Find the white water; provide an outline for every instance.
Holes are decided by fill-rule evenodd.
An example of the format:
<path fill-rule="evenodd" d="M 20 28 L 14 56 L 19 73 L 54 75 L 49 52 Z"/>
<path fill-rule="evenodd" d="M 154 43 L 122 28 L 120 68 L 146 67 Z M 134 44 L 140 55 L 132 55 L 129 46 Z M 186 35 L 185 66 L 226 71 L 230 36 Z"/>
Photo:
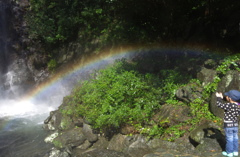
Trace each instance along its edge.
<path fill-rule="evenodd" d="M 25 101 L 9 100 L 2 100 L 0 103 L 0 117 L 25 117 L 37 115 L 45 113 L 49 113 L 50 111 L 54 110 L 54 108 L 50 106 L 48 106 L 44 104 L 39 104 L 37 105 L 31 102 L 32 101 L 23 100 Z"/>
<path fill-rule="evenodd" d="M 3 86 L 0 90 L 1 95 L 0 102 L 0 118 L 9 117 L 13 118 L 26 117 L 48 113 L 55 109 L 50 105 L 49 105 L 47 100 L 44 100 L 46 101 L 40 103 L 34 102 L 30 98 L 29 100 L 25 99 L 26 100 L 21 99 L 20 94 L 22 92 L 21 87 L 13 82 L 13 77 L 17 77 L 13 71 L 9 71 L 3 76 L 1 77 L 4 77 L 5 82 L 3 82 L 4 87 Z M 17 80 L 19 79 L 14 79 Z"/>

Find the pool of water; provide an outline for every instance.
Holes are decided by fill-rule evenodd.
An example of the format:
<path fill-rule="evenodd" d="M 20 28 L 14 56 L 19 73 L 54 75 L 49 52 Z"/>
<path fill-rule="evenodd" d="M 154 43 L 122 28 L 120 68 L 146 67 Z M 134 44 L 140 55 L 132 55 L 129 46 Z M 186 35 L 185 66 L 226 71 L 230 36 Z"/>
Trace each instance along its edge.
<path fill-rule="evenodd" d="M 42 128 L 43 123 L 39 121 L 47 115 L 38 115 L 34 117 L 30 117 L 20 118 L 22 117 L 10 118 L 4 117 L 0 119 L 0 152 L 0 156 L 3 157 L 42 157 L 48 152 L 49 152 L 52 147 L 51 145 L 44 142 L 45 137 L 47 136 L 47 132 Z"/>

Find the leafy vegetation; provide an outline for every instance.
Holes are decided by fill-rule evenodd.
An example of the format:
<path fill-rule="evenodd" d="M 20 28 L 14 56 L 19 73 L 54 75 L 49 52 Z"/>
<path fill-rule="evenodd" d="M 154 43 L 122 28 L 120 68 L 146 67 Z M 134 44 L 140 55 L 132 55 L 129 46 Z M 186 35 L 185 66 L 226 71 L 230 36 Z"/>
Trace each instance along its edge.
<path fill-rule="evenodd" d="M 235 70 L 240 71 L 239 65 L 240 55 L 238 54 L 234 55 L 231 55 L 226 57 L 217 68 L 216 70 L 217 72 L 217 76 L 215 76 L 214 81 L 203 87 L 205 88 L 204 95 L 207 96 L 213 92 L 216 91 L 218 83 L 221 81 L 221 77 L 225 75 L 229 70 Z"/>
<path fill-rule="evenodd" d="M 88 0 L 84 1 L 74 0 L 40 0 L 30 0 L 30 5 L 27 19 L 30 29 L 30 38 L 39 40 L 46 45 L 55 45 L 61 43 L 66 43 L 74 39 L 78 38 L 84 43 L 83 45 L 89 44 L 96 39 L 99 43 L 98 48 L 108 45 L 113 45 L 131 43 L 153 42 L 161 40 L 186 40 L 191 37 L 191 42 L 195 34 L 197 39 L 202 38 L 206 40 L 214 38 L 221 40 L 229 39 L 236 36 L 239 33 L 237 20 L 239 22 L 238 10 L 240 2 L 232 2 L 221 0 L 210 1 L 204 0 L 199 1 L 191 0 L 182 2 L 173 0 L 166 1 L 160 0 L 151 1 L 137 0 Z M 226 34 L 223 34 L 223 29 L 226 29 Z M 231 20 L 223 20 L 225 19 L 233 19 Z"/>
<path fill-rule="evenodd" d="M 36 0 L 30 0 L 31 6 L 29 12 L 26 17 L 29 24 L 30 30 L 29 32 L 32 39 L 36 39 L 41 41 L 47 46 L 52 46 L 57 45 L 61 43 L 65 43 L 80 37 L 80 39 L 84 44 L 85 46 L 89 44 L 94 40 L 101 40 L 102 45 L 105 45 L 106 42 L 113 41 L 110 43 L 114 44 L 117 41 L 128 41 L 129 33 L 138 38 L 144 38 L 143 30 L 139 30 L 138 28 L 134 28 L 131 23 L 128 23 L 116 15 L 118 11 L 114 11 L 120 6 L 117 6 L 116 1 L 103 0 L 97 1 L 90 0 L 86 1 L 70 0 L 64 0 L 59 1 L 55 0 L 51 1 L 44 0 L 40 2 Z M 101 44 L 97 46 L 101 49 Z"/>
<path fill-rule="evenodd" d="M 132 122 L 141 124 L 149 120 L 152 116 L 155 110 L 159 108 L 159 91 L 157 87 L 154 88 L 151 81 L 146 81 L 154 76 L 145 77 L 138 73 L 133 71 L 127 71 L 122 69 L 122 62 L 118 62 L 115 66 L 102 70 L 98 71 L 96 78 L 86 82 L 82 83 L 80 87 L 74 90 L 72 96 L 68 97 L 70 106 L 75 106 L 75 115 L 80 115 L 86 118 L 89 122 L 93 124 L 95 128 L 115 127 L 119 127 L 126 123 Z M 69 111 L 64 111 L 65 113 L 69 113 Z"/>
<path fill-rule="evenodd" d="M 180 87 L 186 85 L 186 77 L 188 81 L 191 76 L 182 76 L 175 70 L 161 70 L 158 75 L 149 73 L 141 74 L 136 71 L 135 63 L 129 63 L 124 60 L 119 60 L 114 65 L 102 70 L 98 71 L 93 75 L 93 79 L 83 82 L 76 88 L 71 95 L 65 98 L 65 102 L 68 107 L 61 111 L 63 114 L 68 116 L 83 117 L 91 123 L 96 128 L 102 130 L 109 128 L 118 128 L 127 125 L 131 125 L 135 127 L 136 131 L 149 137 L 162 137 L 169 141 L 173 141 L 182 136 L 187 132 L 192 130 L 203 121 L 212 121 L 219 124 L 221 122 L 220 118 L 214 116 L 209 110 L 208 99 L 212 93 L 216 91 L 216 84 L 220 81 L 219 77 L 212 82 L 211 88 L 208 87 L 211 85 L 206 85 L 203 92 L 204 98 L 197 98 L 188 103 L 179 102 L 175 97 L 175 91 Z M 158 122 L 152 120 L 153 116 L 160 110 L 163 103 L 171 104 L 176 107 L 189 106 L 190 112 L 189 119 L 183 122 L 171 126 L 169 117 Z M 225 58 L 217 68 L 218 75 L 226 74 L 226 72 L 232 65 L 235 70 L 239 70 L 237 62 L 240 58 L 238 55 Z M 194 88 L 198 88 L 202 85 L 200 81 L 196 79 L 191 79 L 191 81 L 187 83 L 192 83 Z"/>

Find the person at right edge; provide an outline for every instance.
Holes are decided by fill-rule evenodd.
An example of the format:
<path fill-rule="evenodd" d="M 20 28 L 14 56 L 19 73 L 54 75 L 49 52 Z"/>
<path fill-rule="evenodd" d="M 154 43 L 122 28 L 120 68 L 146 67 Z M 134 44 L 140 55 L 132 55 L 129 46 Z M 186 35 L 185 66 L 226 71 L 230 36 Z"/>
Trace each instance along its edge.
<path fill-rule="evenodd" d="M 238 103 L 238 102 L 240 99 L 240 92 L 237 90 L 230 90 L 224 94 L 227 102 L 223 103 L 223 94 L 218 92 L 216 93 L 217 101 L 217 106 L 223 109 L 224 109 L 224 127 L 226 139 L 226 144 L 225 151 L 222 152 L 222 155 L 229 157 L 238 156 L 238 117 L 240 113 L 240 107 Z"/>

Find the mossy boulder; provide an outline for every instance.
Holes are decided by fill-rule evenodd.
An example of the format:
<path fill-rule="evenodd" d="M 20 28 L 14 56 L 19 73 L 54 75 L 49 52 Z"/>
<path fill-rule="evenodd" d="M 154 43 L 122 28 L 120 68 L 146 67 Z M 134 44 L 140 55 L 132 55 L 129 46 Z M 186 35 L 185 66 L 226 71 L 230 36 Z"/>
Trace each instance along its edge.
<path fill-rule="evenodd" d="M 75 147 L 76 147 L 84 143 L 86 139 L 87 138 L 83 135 L 82 130 L 82 128 L 75 128 L 68 131 L 65 131 L 58 134 L 58 135 L 52 142 L 56 148 Z"/>

